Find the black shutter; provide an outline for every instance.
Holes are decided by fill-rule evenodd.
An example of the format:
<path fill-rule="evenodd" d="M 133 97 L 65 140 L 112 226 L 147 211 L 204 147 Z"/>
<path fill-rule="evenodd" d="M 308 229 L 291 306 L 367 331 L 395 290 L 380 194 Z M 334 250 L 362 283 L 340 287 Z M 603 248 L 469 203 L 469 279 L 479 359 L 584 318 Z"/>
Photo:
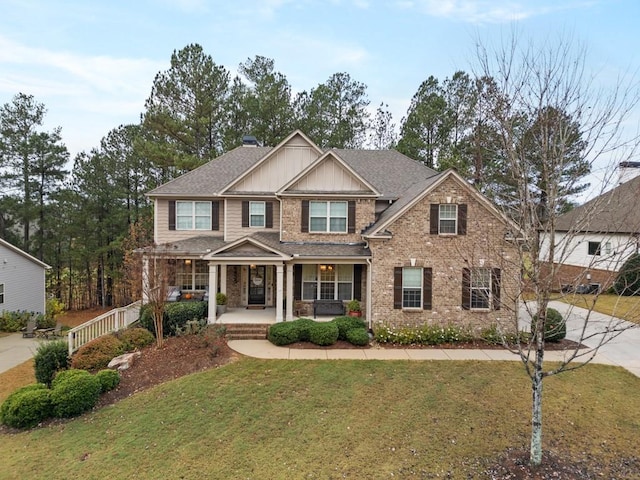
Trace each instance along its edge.
<path fill-rule="evenodd" d="M 457 235 L 466 235 L 467 231 L 467 204 L 459 204 L 458 207 L 458 228 Z"/>
<path fill-rule="evenodd" d="M 309 202 L 308 200 L 304 200 L 302 201 L 301 210 L 301 232 L 306 233 L 310 232 L 309 231 Z"/>
<path fill-rule="evenodd" d="M 249 227 L 249 201 L 243 201 L 242 204 L 242 227 Z"/>
<path fill-rule="evenodd" d="M 430 204 L 430 235 L 437 235 L 439 232 L 439 204 Z"/>
<path fill-rule="evenodd" d="M 273 228 L 273 202 L 266 202 L 265 205 L 265 228 Z"/>
<path fill-rule="evenodd" d="M 354 274 L 353 283 L 353 298 L 360 300 L 362 299 L 362 264 L 355 264 L 353 267 L 353 276 Z"/>
<path fill-rule="evenodd" d="M 464 267 L 462 274 L 462 298 L 461 302 L 463 310 L 469 310 L 471 305 L 471 274 L 470 269 Z"/>
<path fill-rule="evenodd" d="M 176 201 L 172 200 L 168 202 L 168 220 L 169 230 L 176 230 Z"/>
<path fill-rule="evenodd" d="M 498 268 L 492 268 L 492 287 L 493 309 L 496 310 L 500 310 L 500 306 L 501 276 L 501 270 Z"/>
<path fill-rule="evenodd" d="M 348 204 L 348 233 L 355 233 L 356 217 L 356 202 L 354 201 L 349 201 Z"/>
<path fill-rule="evenodd" d="M 219 216 L 220 214 L 220 202 L 218 201 L 212 201 L 211 216 L 211 226 L 212 230 L 220 230 Z"/>
<path fill-rule="evenodd" d="M 402 309 L 402 296 L 403 298 L 402 291 L 402 267 L 394 267 L 394 309 Z"/>
<path fill-rule="evenodd" d="M 294 284 L 294 300 L 302 300 L 302 265 L 294 265 L 293 275 L 294 279 L 293 278 Z"/>
<path fill-rule="evenodd" d="M 432 268 L 423 268 L 423 310 L 432 310 Z"/>

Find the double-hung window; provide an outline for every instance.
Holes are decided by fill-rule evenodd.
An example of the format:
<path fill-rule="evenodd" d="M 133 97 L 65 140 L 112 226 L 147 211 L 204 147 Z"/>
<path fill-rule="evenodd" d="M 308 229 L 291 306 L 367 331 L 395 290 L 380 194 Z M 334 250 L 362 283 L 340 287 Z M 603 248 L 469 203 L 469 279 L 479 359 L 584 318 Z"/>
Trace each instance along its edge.
<path fill-rule="evenodd" d="M 402 308 L 422 308 L 422 290 L 423 269 L 414 267 L 404 267 L 402 270 Z"/>
<path fill-rule="evenodd" d="M 346 265 L 325 264 L 321 265 L 302 265 L 302 296 L 303 300 L 327 299 L 328 300 L 351 300 L 353 296 L 354 272 L 353 265 Z"/>
<path fill-rule="evenodd" d="M 477 268 L 471 270 L 470 287 L 470 303 L 471 309 L 486 310 L 490 308 L 491 302 L 491 282 L 492 278 L 491 269 L 487 268 Z"/>
<path fill-rule="evenodd" d="M 601 242 L 593 241 L 589 241 L 588 244 L 588 254 L 594 256 L 600 256 L 601 254 Z"/>
<path fill-rule="evenodd" d="M 5 293 L 4 288 L 4 284 L 0 284 L 0 304 L 3 304 L 4 302 Z"/>
<path fill-rule="evenodd" d="M 176 284 L 183 290 L 205 290 L 208 285 L 208 265 L 207 261 L 186 259 L 177 262 L 176 267 Z"/>
<path fill-rule="evenodd" d="M 211 202 L 195 201 L 176 201 L 176 230 L 211 230 Z"/>
<path fill-rule="evenodd" d="M 456 204 L 439 204 L 439 234 L 457 234 L 457 223 L 458 213 Z"/>
<path fill-rule="evenodd" d="M 311 201 L 309 204 L 309 232 L 326 232 L 347 233 L 347 215 L 348 210 L 346 201 Z"/>
<path fill-rule="evenodd" d="M 249 204 L 249 213 L 250 227 L 256 227 L 265 228 L 265 223 L 266 213 L 265 202 L 257 201 L 250 201 Z"/>

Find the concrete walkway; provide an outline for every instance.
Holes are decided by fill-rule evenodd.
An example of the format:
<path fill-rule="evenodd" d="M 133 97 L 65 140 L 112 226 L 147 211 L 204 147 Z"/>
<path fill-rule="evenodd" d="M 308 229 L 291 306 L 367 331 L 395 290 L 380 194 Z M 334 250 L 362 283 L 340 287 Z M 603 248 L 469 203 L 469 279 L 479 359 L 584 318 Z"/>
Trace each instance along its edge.
<path fill-rule="evenodd" d="M 43 339 L 27 338 L 23 338 L 22 333 L 13 333 L 6 336 L 0 337 L 0 373 L 10 369 L 28 360 L 33 357 L 40 343 L 47 341 Z"/>

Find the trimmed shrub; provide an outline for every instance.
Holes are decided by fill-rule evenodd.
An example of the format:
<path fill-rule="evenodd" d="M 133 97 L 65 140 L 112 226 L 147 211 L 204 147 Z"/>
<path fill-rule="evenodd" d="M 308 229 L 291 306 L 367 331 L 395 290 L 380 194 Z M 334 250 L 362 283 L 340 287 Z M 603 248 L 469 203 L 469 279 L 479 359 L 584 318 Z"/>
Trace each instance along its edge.
<path fill-rule="evenodd" d="M 312 326 L 316 323 L 314 320 L 307 318 L 300 318 L 292 322 L 297 326 L 298 330 L 298 341 L 305 341 L 305 342 L 310 340 L 310 330 Z"/>
<path fill-rule="evenodd" d="M 153 334 L 145 328 L 137 327 L 135 328 L 130 328 L 117 332 L 116 336 L 122 341 L 124 350 L 128 352 L 138 350 L 154 343 L 155 340 Z"/>
<path fill-rule="evenodd" d="M 558 342 L 566 337 L 566 322 L 564 322 L 561 313 L 552 308 L 548 308 L 546 317 L 544 337 L 545 341 L 554 342 Z M 531 332 L 535 331 L 538 317 L 537 314 L 533 316 L 531 324 Z"/>
<path fill-rule="evenodd" d="M 101 387 L 101 393 L 105 393 L 109 391 L 114 389 L 120 382 L 120 376 L 119 372 L 115 370 L 106 369 L 100 371 L 96 374 L 96 378 L 100 381 Z"/>
<path fill-rule="evenodd" d="M 84 345 L 74 354 L 71 364 L 73 368 L 92 371 L 96 371 L 101 369 L 106 368 L 111 359 L 124 353 L 125 349 L 124 343 L 113 335 L 105 335 L 94 340 Z"/>
<path fill-rule="evenodd" d="M 93 408 L 98 400 L 102 387 L 99 379 L 95 376 L 87 372 L 70 375 L 58 383 L 51 391 L 51 399 L 53 406 L 53 412 L 54 416 L 61 418 L 76 416 Z"/>
<path fill-rule="evenodd" d="M 346 332 L 346 340 L 352 344 L 358 346 L 363 346 L 368 345 L 370 340 L 369 335 L 366 328 L 352 328 Z"/>
<path fill-rule="evenodd" d="M 85 375 L 89 373 L 89 372 L 85 370 L 72 368 L 72 369 L 61 371 L 57 373 L 51 384 L 52 389 L 56 388 L 56 386 L 70 378 L 81 375 Z"/>
<path fill-rule="evenodd" d="M 192 302 L 172 302 L 165 305 L 163 320 L 163 332 L 164 336 L 175 336 L 177 331 L 183 329 L 188 321 L 205 319 L 207 315 L 208 302 L 202 302 L 194 301 Z M 156 335 L 151 305 L 147 304 L 141 309 L 140 320 L 140 324 L 155 335 Z"/>
<path fill-rule="evenodd" d="M 15 391 L 7 397 L 0 408 L 0 421 L 6 425 L 15 428 L 27 428 L 32 427 L 51 416 L 53 411 L 51 396 L 51 391 L 43 384 L 39 383 L 26 386 Z"/>
<path fill-rule="evenodd" d="M 445 343 L 454 343 L 471 341 L 473 337 L 469 329 L 453 325 L 444 326 L 434 325 L 425 325 L 414 328 L 407 327 L 403 328 L 395 328 L 381 325 L 375 329 L 375 340 L 381 343 L 391 343 L 403 345 L 439 345 Z"/>
<path fill-rule="evenodd" d="M 366 323 L 362 319 L 355 317 L 345 316 L 333 318 L 332 322 L 336 324 L 338 328 L 339 333 L 338 340 L 347 340 L 347 331 L 354 329 L 366 329 Z"/>
<path fill-rule="evenodd" d="M 338 326 L 332 322 L 315 322 L 309 329 L 309 340 L 316 345 L 325 346 L 334 344 L 338 339 L 339 332 L 338 331 Z"/>
<path fill-rule="evenodd" d="M 0 331 L 11 332 L 15 332 L 19 331 L 27 326 L 27 322 L 34 314 L 34 312 L 29 312 L 21 310 L 22 311 L 2 311 L 0 314 Z"/>
<path fill-rule="evenodd" d="M 50 386 L 54 377 L 59 370 L 65 370 L 69 367 L 68 344 L 63 340 L 41 343 L 38 347 L 34 356 L 35 372 L 36 380 L 40 383 Z"/>
<path fill-rule="evenodd" d="M 286 345 L 300 341 L 300 328 L 296 321 L 284 322 L 274 324 L 270 326 L 267 337 L 269 341 L 275 345 L 280 346 Z"/>
<path fill-rule="evenodd" d="M 625 296 L 640 295 L 640 253 L 634 253 L 625 261 L 619 272 L 613 285 L 613 289 L 616 294 Z"/>

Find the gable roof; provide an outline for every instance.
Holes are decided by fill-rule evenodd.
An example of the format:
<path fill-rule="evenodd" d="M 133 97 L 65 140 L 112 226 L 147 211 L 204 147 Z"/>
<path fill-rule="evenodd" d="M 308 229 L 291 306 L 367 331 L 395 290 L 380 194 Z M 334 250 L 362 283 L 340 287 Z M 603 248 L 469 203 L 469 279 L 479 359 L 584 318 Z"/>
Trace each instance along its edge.
<path fill-rule="evenodd" d="M 558 217 L 556 221 L 556 231 L 570 231 L 600 233 L 613 233 L 634 234 L 640 232 L 640 209 L 637 205 L 640 194 L 640 177 L 636 177 L 602 194 Z"/>
<path fill-rule="evenodd" d="M 0 238 L 0 246 L 3 246 L 12 251 L 22 256 L 32 262 L 46 269 L 52 268 L 49 265 L 43 262 L 8 242 Z"/>

